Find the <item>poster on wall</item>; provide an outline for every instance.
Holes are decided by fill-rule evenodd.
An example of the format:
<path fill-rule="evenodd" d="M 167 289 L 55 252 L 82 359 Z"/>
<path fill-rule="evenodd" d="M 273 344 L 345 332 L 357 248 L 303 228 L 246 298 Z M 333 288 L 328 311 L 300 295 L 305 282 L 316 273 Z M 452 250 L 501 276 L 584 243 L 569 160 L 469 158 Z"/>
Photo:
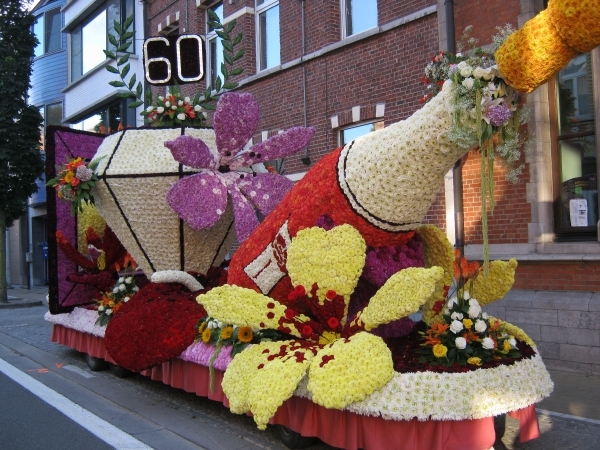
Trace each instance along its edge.
<path fill-rule="evenodd" d="M 571 227 L 584 227 L 588 226 L 588 207 L 586 199 L 572 199 L 569 201 L 570 217 Z"/>

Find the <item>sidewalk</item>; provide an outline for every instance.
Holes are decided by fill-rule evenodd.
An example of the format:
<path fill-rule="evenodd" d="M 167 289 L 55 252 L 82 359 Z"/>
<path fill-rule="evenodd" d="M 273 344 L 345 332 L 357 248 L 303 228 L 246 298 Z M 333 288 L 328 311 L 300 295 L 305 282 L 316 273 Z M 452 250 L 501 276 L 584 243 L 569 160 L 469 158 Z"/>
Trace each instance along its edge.
<path fill-rule="evenodd" d="M 575 420 L 592 425 L 600 426 L 600 376 L 589 376 L 582 373 L 548 370 L 555 385 L 554 391 L 551 396 L 545 399 L 536 405 L 540 422 L 542 422 L 544 417 L 561 417 Z M 46 305 L 47 286 L 35 286 L 31 290 L 18 288 L 8 289 L 9 305 L 17 304 L 31 306 Z"/>
<path fill-rule="evenodd" d="M 0 303 L 0 309 L 9 308 L 16 308 L 40 306 L 47 303 L 46 298 L 48 291 L 48 286 L 33 286 L 32 289 L 25 289 L 18 287 L 7 287 L 8 304 Z"/>

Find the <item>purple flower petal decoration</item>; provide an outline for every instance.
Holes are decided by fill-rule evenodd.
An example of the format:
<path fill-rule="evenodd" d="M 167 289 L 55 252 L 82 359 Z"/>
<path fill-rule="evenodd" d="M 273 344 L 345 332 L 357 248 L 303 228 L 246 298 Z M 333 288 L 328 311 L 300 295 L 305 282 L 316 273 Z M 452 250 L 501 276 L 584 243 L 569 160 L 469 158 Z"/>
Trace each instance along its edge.
<path fill-rule="evenodd" d="M 182 135 L 171 141 L 166 141 L 164 144 L 171 152 L 174 158 L 179 162 L 185 165 L 196 168 L 218 169 L 219 164 L 214 155 L 205 143 L 200 139 L 185 135 Z"/>
<path fill-rule="evenodd" d="M 288 156 L 304 148 L 310 141 L 315 131 L 315 127 L 293 127 L 264 141 L 254 145 L 248 150 L 239 154 L 237 158 L 230 163 L 230 169 L 235 170 L 241 167 L 248 166 L 265 161 L 272 160 Z"/>
<path fill-rule="evenodd" d="M 239 179 L 236 184 L 245 197 L 264 215 L 269 214 L 281 201 L 294 184 L 291 180 L 281 175 L 270 173 L 261 173 L 254 176 L 249 174 L 244 177 Z"/>
<path fill-rule="evenodd" d="M 237 187 L 236 185 L 231 185 L 229 191 L 233 207 L 235 222 L 236 235 L 239 243 L 243 242 L 254 230 L 258 226 L 259 222 L 254 209 L 250 203 Z"/>
<path fill-rule="evenodd" d="M 197 230 L 209 228 L 215 225 L 225 211 L 227 204 L 227 188 L 213 171 L 191 175 L 183 178 L 171 186 L 167 193 L 166 198 L 169 205 L 189 226 Z"/>
<path fill-rule="evenodd" d="M 258 102 L 251 94 L 225 93 L 219 99 L 214 116 L 213 125 L 215 131 L 217 148 L 220 159 L 221 165 L 227 165 L 237 152 L 241 150 L 252 137 L 256 130 L 259 122 L 259 109 Z"/>
<path fill-rule="evenodd" d="M 182 136 L 165 143 L 176 160 L 185 165 L 206 171 L 182 179 L 175 183 L 167 193 L 167 201 L 176 213 L 194 229 L 206 229 L 216 224 L 227 205 L 229 192 L 233 206 L 236 234 L 241 244 L 259 224 L 255 209 L 265 215 L 271 212 L 294 184 L 288 178 L 272 173 L 256 174 L 238 170 L 260 162 L 289 156 L 305 147 L 315 132 L 315 128 L 294 127 L 246 150 L 242 150 L 255 132 L 259 122 L 259 112 L 258 103 L 251 94 L 229 93 L 222 94 L 218 102 L 213 122 L 216 139 L 217 155 L 213 154 L 206 144 L 200 139 L 189 136 Z"/>

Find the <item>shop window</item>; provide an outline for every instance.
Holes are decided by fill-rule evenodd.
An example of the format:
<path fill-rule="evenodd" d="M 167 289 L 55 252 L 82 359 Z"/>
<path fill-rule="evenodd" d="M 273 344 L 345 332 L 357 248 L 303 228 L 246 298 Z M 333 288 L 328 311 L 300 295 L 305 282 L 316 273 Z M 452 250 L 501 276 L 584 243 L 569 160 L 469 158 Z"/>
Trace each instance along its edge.
<path fill-rule="evenodd" d="M 34 50 L 34 56 L 38 57 L 62 48 L 61 28 L 62 24 L 62 16 L 59 8 L 55 8 L 44 13 L 39 16 L 33 28 L 34 33 L 39 41 Z"/>
<path fill-rule="evenodd" d="M 209 20 L 208 11 L 207 13 L 207 59 L 206 57 L 207 65 L 207 87 L 211 87 L 214 89 L 216 80 L 220 73 L 221 64 L 223 63 L 223 50 L 222 41 L 216 33 L 216 30 L 208 25 Z M 221 2 L 209 8 L 219 17 L 221 23 L 223 23 L 223 4 Z"/>
<path fill-rule="evenodd" d="M 556 175 L 555 190 L 555 213 L 557 238 L 596 239 L 596 225 L 599 219 L 598 209 L 597 156 L 598 151 L 595 133 L 594 86 L 591 54 L 580 54 L 558 73 L 554 81 L 554 97 L 556 125 L 553 129 L 555 148 L 554 154 Z"/>
<path fill-rule="evenodd" d="M 133 0 L 110 0 L 80 24 L 73 28 L 71 32 L 71 82 L 75 81 L 95 67 L 104 62 L 106 58 L 103 49 L 114 51 L 115 47 L 108 42 L 108 33 L 115 35 L 114 26 L 114 21 L 123 23 L 127 17 L 133 14 L 134 10 Z M 134 52 L 133 40 L 131 45 L 126 51 Z M 133 32 L 133 23 L 129 30 Z"/>
<path fill-rule="evenodd" d="M 280 64 L 280 34 L 279 11 L 279 2 L 272 0 L 256 0 L 257 34 L 258 71 L 262 71 Z"/>
<path fill-rule="evenodd" d="M 362 124 L 342 129 L 339 133 L 339 145 L 342 146 L 361 136 L 365 135 L 376 130 L 383 128 L 383 122 L 373 122 L 371 123 Z"/>
<path fill-rule="evenodd" d="M 342 0 L 342 29 L 343 37 L 347 37 L 361 32 L 377 26 L 378 24 L 378 19 L 377 0 Z"/>

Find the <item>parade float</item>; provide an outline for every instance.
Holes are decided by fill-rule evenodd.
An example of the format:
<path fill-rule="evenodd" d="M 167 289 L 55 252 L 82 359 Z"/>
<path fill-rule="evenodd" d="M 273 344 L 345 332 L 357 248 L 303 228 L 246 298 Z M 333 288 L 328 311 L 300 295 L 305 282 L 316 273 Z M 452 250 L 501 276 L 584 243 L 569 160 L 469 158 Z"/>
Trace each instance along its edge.
<path fill-rule="evenodd" d="M 551 394 L 553 386 L 534 342 L 518 327 L 487 315 L 484 306 L 505 296 L 514 282 L 516 260 L 469 262 L 452 248 L 443 231 L 421 223 L 446 172 L 466 153 L 477 146 L 482 153 L 483 209 L 493 200 L 493 161 L 499 156 L 511 164 L 518 160 L 520 112 L 516 86 L 529 92 L 562 67 L 557 63 L 550 68 L 530 37 L 555 33 L 544 44 L 581 50 L 573 39 L 600 41 L 596 20 L 594 35 L 572 38 L 569 2 L 550 1 L 548 10 L 514 33 L 493 55 L 477 52 L 461 56 L 438 53 L 425 70 L 431 87 L 423 107 L 407 119 L 357 139 L 325 156 L 294 186 L 284 177 L 263 168 L 262 164 L 303 149 L 315 130 L 298 126 L 252 146 L 248 144 L 258 125 L 258 104 L 250 94 L 226 93 L 218 101 L 212 128 L 187 126 L 124 130 L 109 136 L 51 127 L 47 140 L 48 179 L 58 195 L 48 201 L 49 225 L 56 238 L 50 247 L 50 309 L 45 318 L 53 323 L 52 340 L 85 353 L 93 371 L 110 365 L 121 375 L 125 369 L 225 404 L 233 413 L 251 414 L 260 429 L 279 424 L 284 442 L 294 449 L 305 443 L 301 437 L 317 437 L 332 446 L 349 449 L 490 449 L 495 441 L 493 418 L 504 413 L 520 419 L 521 442 L 539 436 L 534 404 Z M 190 98 L 162 97 L 159 101 L 181 107 L 182 123 L 195 108 Z M 236 235 L 241 245 L 228 262 L 225 257 Z M 152 120 L 162 113 L 158 106 L 145 110 Z M 537 57 L 547 65 L 538 71 Z"/>

